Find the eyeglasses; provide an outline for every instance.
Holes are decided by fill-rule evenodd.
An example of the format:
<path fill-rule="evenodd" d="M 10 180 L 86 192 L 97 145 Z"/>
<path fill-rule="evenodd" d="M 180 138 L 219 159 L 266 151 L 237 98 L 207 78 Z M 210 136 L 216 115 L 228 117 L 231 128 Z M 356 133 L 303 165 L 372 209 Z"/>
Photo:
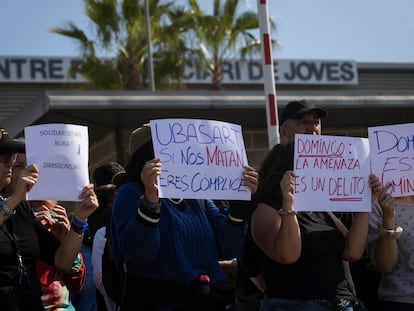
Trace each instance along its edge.
<path fill-rule="evenodd" d="M 12 164 L 16 162 L 17 156 L 17 154 L 15 153 L 8 153 L 4 154 L 0 154 L 0 163 L 6 164 L 11 162 Z"/>

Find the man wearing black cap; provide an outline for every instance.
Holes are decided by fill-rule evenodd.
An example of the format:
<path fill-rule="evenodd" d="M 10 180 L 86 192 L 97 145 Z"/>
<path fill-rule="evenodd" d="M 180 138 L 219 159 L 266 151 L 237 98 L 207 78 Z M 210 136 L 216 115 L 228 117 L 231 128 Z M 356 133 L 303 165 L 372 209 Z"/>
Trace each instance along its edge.
<path fill-rule="evenodd" d="M 280 120 L 280 139 L 282 143 L 294 142 L 295 134 L 308 134 L 321 135 L 321 118 L 326 117 L 327 113 L 324 109 L 318 107 L 304 100 L 300 100 L 298 101 L 293 101 L 289 102 L 282 112 Z"/>
<path fill-rule="evenodd" d="M 280 139 L 282 144 L 294 143 L 295 139 L 295 134 L 306 134 L 321 135 L 321 119 L 327 116 L 326 110 L 304 100 L 298 100 L 296 101 L 290 101 L 283 110 L 280 119 Z M 259 301 L 255 301 L 255 299 L 261 299 L 261 294 L 256 294 L 249 284 L 248 280 L 244 279 L 238 281 L 243 282 L 248 282 L 243 285 L 245 286 L 249 286 L 250 292 L 250 296 L 238 297 L 238 299 L 248 300 L 251 307 L 259 304 Z M 346 276 L 348 284 L 341 284 L 346 287 L 350 286 L 355 293 L 353 282 L 349 270 L 348 263 L 345 262 L 344 264 L 347 271 Z M 260 276 L 259 276 L 254 279 L 258 282 L 256 286 L 264 286 Z M 242 306 L 239 302 L 239 310 L 249 310 L 246 305 Z M 248 249 L 255 246 L 244 244 L 250 252 L 254 252 L 253 248 Z M 339 290 L 344 290 L 339 287 L 338 287 Z"/>

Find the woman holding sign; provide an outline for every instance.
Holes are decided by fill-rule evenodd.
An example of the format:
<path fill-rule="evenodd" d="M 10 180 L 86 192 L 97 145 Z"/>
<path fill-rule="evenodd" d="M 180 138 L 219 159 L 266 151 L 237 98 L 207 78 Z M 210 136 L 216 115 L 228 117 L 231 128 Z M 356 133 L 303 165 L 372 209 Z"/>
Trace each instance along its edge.
<path fill-rule="evenodd" d="M 414 241 L 413 236 L 414 196 L 406 196 L 394 198 L 390 193 L 392 189 L 391 184 L 383 188 L 379 180 L 376 176 L 373 185 L 374 190 L 372 211 L 369 222 L 368 252 L 371 256 L 372 261 L 379 270 L 382 271 L 380 283 L 378 289 L 378 294 L 383 303 L 383 310 L 388 311 L 395 311 L 414 310 Z"/>
<path fill-rule="evenodd" d="M 36 183 L 38 176 L 38 168 L 34 165 L 29 165 L 20 172 L 14 191 L 8 198 L 0 197 L 0 306 L 2 311 L 44 311 L 41 299 L 42 292 L 40 283 L 35 270 L 35 264 L 40 259 L 57 268 L 64 271 L 70 270 L 80 249 L 83 235 L 87 227 L 86 218 L 99 206 L 92 185 L 85 186 L 79 197 L 80 201 L 74 209 L 71 229 L 62 242 L 38 222 L 25 201 L 27 193 Z M 24 152 L 24 142 L 12 140 L 4 129 L 0 129 L 0 188 L 3 189 L 11 182 L 12 166 L 16 158 L 16 152 Z"/>
<path fill-rule="evenodd" d="M 259 185 L 257 195 L 258 206 L 252 215 L 251 233 L 255 242 L 263 253 L 261 269 L 265 287 L 264 296 L 261 306 L 261 310 L 290 310 L 301 311 L 354 310 L 356 300 L 347 285 L 339 286 L 346 281 L 343 260 L 355 261 L 361 257 L 365 248 L 368 226 L 368 213 L 356 213 L 349 231 L 345 227 L 339 218 L 330 212 L 296 212 L 294 206 L 295 175 L 293 171 L 294 148 L 293 144 L 281 144 L 274 147 L 265 161 L 259 173 Z"/>
<path fill-rule="evenodd" d="M 144 125 L 132 133 L 130 150 L 131 156 L 126 167 L 126 182 L 119 190 L 112 211 L 111 236 L 114 253 L 127 264 L 127 288 L 121 310 L 209 310 L 210 290 L 228 278 L 220 268 L 218 261 L 238 257 L 246 230 L 245 220 L 230 211 L 229 216 L 223 214 L 211 200 L 190 200 L 159 198 L 157 179 L 161 172 L 161 160 L 154 157 L 150 126 Z M 257 172 L 248 166 L 245 171 L 244 177 L 249 188 L 255 193 L 257 182 Z"/>

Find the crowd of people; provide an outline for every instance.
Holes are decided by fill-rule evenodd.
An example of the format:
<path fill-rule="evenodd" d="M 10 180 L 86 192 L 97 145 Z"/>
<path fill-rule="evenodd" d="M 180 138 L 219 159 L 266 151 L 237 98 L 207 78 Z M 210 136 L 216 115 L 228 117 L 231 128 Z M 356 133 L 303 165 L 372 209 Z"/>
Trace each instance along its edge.
<path fill-rule="evenodd" d="M 327 116 L 327 111 L 304 100 L 290 102 L 282 112 L 280 120 L 280 143 L 271 149 L 258 169 L 246 165 L 242 176 L 252 195 L 251 201 L 229 201 L 202 199 L 160 198 L 158 180 L 162 170 L 161 160 L 154 155 L 150 124 L 144 124 L 131 133 L 128 160 L 125 167 L 115 162 L 106 163 L 93 171 L 91 184 L 84 187 L 77 203 L 73 204 L 53 200 L 27 201 L 27 194 L 37 182 L 39 171 L 35 164 L 26 163 L 24 140 L 11 139 L 5 129 L 0 129 L 0 276 L 0 309 L 8 311 L 72 310 L 85 311 L 180 311 L 199 310 L 204 311 L 351 311 L 366 310 L 401 311 L 414 309 L 413 250 L 411 222 L 414 215 L 414 196 L 393 198 L 387 185 L 383 185 L 378 177 L 372 174 L 368 178 L 372 193 L 372 212 L 301 212 L 295 210 L 294 134 L 322 135 L 322 119 Z M 108 275 L 108 264 L 113 264 L 112 273 Z"/>

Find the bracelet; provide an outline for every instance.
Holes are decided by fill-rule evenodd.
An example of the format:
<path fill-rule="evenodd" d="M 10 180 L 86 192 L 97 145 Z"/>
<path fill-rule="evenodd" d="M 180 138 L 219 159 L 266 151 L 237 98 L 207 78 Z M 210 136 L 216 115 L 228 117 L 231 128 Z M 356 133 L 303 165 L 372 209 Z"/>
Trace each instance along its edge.
<path fill-rule="evenodd" d="M 9 207 L 9 206 L 6 199 L 2 199 L 1 201 L 0 199 L 0 213 L 4 218 L 4 220 L 6 220 L 12 216 L 15 212 L 15 210 Z"/>
<path fill-rule="evenodd" d="M 382 225 L 380 228 L 379 234 L 381 238 L 386 237 L 390 237 L 396 239 L 396 240 L 400 238 L 403 232 L 403 228 L 398 226 L 393 229 L 385 229 Z"/>
<path fill-rule="evenodd" d="M 78 234 L 80 238 L 88 229 L 88 223 L 87 221 L 83 222 L 78 219 L 72 214 L 71 226 L 71 230 Z"/>
<path fill-rule="evenodd" d="M 286 216 L 293 216 L 297 215 L 297 212 L 294 210 L 285 210 L 282 208 L 276 211 L 278 212 L 278 213 L 281 217 Z"/>
<path fill-rule="evenodd" d="M 82 225 L 87 224 L 87 221 L 84 222 L 79 220 L 80 219 L 77 219 L 75 215 L 72 212 L 72 223 L 73 223 L 78 226 L 84 226 Z"/>

